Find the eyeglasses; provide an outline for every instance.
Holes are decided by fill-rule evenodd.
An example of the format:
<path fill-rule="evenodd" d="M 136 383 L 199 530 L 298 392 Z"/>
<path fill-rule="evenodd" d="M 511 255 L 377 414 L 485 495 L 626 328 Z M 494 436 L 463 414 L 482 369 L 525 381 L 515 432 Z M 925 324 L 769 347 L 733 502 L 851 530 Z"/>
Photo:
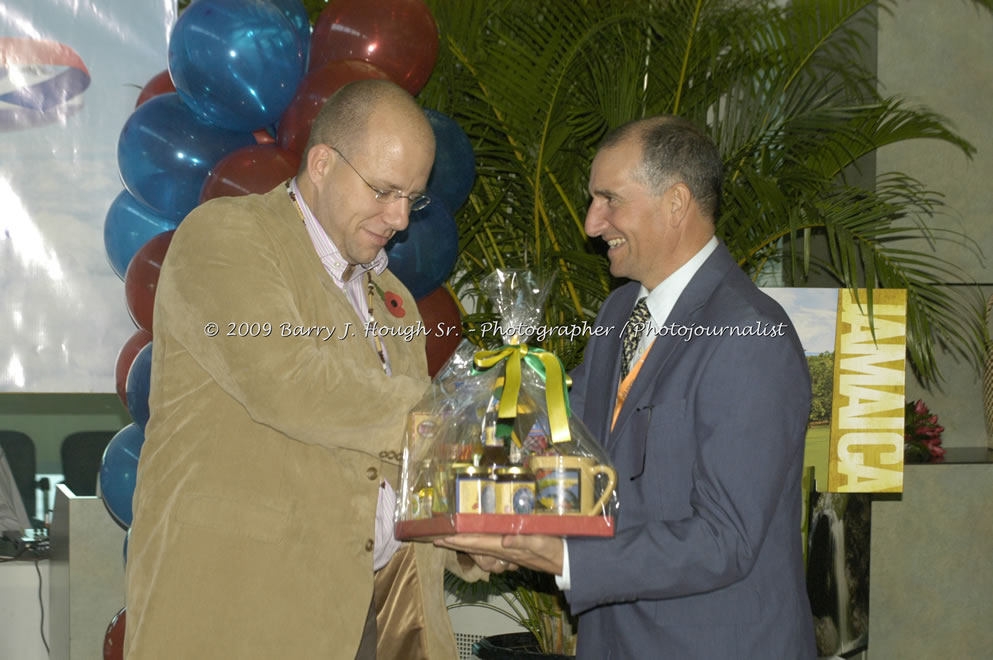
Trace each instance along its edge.
<path fill-rule="evenodd" d="M 384 190 L 370 184 L 336 147 L 330 146 L 364 183 L 374 192 L 376 201 L 382 204 L 390 204 L 401 199 L 406 199 L 410 202 L 410 211 L 417 211 L 422 209 L 429 205 L 431 200 L 429 196 L 414 193 L 407 195 L 398 190 L 393 189 L 389 190 Z"/>

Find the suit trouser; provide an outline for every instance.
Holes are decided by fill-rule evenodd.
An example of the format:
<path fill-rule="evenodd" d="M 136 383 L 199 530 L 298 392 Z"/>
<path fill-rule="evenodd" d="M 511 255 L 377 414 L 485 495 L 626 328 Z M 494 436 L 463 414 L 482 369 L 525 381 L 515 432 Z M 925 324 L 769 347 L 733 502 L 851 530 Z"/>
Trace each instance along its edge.
<path fill-rule="evenodd" d="M 377 631 L 376 620 L 376 611 L 375 596 L 371 600 L 358 651 L 356 655 L 356 660 L 376 660 Z"/>

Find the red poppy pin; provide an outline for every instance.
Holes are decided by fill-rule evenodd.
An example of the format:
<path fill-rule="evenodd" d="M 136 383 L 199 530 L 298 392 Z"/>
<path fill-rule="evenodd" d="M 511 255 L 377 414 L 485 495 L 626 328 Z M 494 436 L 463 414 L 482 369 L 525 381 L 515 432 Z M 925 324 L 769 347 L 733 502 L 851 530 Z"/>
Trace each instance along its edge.
<path fill-rule="evenodd" d="M 405 316 L 406 312 L 403 306 L 404 302 L 400 296 L 391 291 L 385 291 L 375 282 L 372 283 L 377 292 L 383 300 L 386 308 L 394 317 L 401 318 Z"/>
<path fill-rule="evenodd" d="M 401 297 L 390 291 L 386 291 L 384 295 L 384 300 L 387 310 L 396 317 L 401 318 L 407 313 L 403 306 L 403 301 Z"/>

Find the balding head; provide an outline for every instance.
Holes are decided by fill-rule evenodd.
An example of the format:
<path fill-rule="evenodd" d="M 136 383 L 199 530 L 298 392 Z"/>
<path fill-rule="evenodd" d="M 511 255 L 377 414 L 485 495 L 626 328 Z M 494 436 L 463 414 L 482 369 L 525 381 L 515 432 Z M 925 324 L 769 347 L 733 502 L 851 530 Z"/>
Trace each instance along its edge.
<path fill-rule="evenodd" d="M 392 83 L 376 80 L 364 80 L 344 86 L 329 99 L 315 120 L 301 170 L 296 179 L 302 199 L 347 262 L 353 264 L 369 264 L 395 233 L 407 227 L 412 201 L 424 198 L 435 155 L 434 134 L 424 112 L 407 92 Z"/>
<path fill-rule="evenodd" d="M 370 133 L 385 128 L 384 121 L 391 127 L 433 144 L 433 132 L 423 110 L 409 93 L 392 82 L 374 79 L 351 82 L 343 86 L 328 99 L 313 121 L 309 138 L 302 160 L 300 172 L 306 171 L 308 153 L 314 145 L 325 144 L 333 146 L 345 154 L 354 154 L 364 148 Z"/>

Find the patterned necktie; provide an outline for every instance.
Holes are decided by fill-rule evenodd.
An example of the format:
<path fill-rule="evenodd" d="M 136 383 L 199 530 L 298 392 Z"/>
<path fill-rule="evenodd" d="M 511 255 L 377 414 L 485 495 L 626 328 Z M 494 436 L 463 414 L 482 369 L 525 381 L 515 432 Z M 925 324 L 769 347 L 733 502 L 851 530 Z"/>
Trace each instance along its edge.
<path fill-rule="evenodd" d="M 634 307 L 627 323 L 623 330 L 621 338 L 622 350 L 621 381 L 628 375 L 636 354 L 638 346 L 646 328 L 646 323 L 651 315 L 647 306 L 647 298 L 641 298 Z"/>

